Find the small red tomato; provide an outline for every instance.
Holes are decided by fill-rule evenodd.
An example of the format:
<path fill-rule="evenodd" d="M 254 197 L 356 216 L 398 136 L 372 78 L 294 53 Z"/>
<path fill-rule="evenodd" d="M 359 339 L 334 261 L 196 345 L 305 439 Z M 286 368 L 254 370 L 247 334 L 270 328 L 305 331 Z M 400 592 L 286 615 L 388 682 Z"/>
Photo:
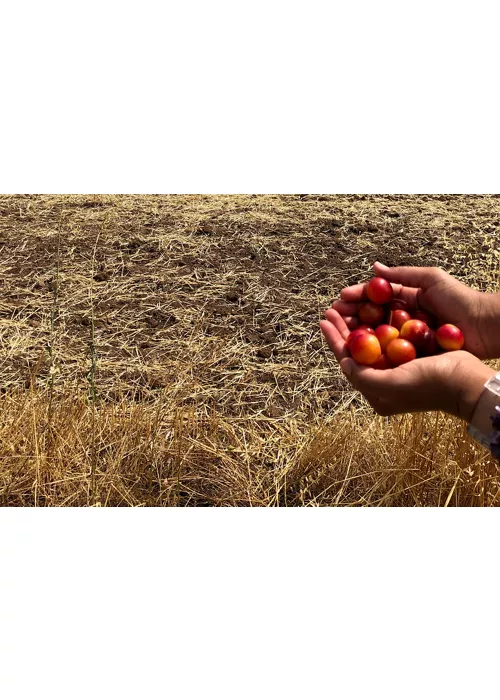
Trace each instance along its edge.
<path fill-rule="evenodd" d="M 374 369 L 381 369 L 379 370 L 391 369 L 393 366 L 388 359 L 386 355 L 387 354 L 382 354 L 379 360 L 370 366 Z"/>
<path fill-rule="evenodd" d="M 389 302 L 393 297 L 393 292 L 391 284 L 383 278 L 379 277 L 373 277 L 367 284 L 365 288 L 366 296 L 373 302 L 381 305 Z"/>
<path fill-rule="evenodd" d="M 421 350 L 425 343 L 425 339 L 426 333 L 430 330 L 426 323 L 422 321 L 414 319 L 410 319 L 404 323 L 400 331 L 400 337 L 411 342 L 417 350 Z"/>
<path fill-rule="evenodd" d="M 360 336 L 365 334 L 374 335 L 374 331 L 373 333 L 369 333 L 368 331 L 361 328 L 356 328 L 355 330 L 351 331 L 348 337 L 347 336 L 346 344 L 349 350 L 352 342 L 356 337 Z"/>
<path fill-rule="evenodd" d="M 379 341 L 381 346 L 382 352 L 385 352 L 387 345 L 393 340 L 397 339 L 399 336 L 399 331 L 393 326 L 387 324 L 383 324 L 378 326 L 375 332 L 375 334 Z"/>
<path fill-rule="evenodd" d="M 436 333 L 433 329 L 428 329 L 425 334 L 424 338 L 419 351 L 422 356 L 431 356 L 437 354 L 440 349 L 437 343 L 436 337 Z"/>
<path fill-rule="evenodd" d="M 404 310 L 406 311 L 408 306 L 406 302 L 401 299 L 393 299 L 389 304 L 389 309 L 393 311 L 398 310 Z"/>
<path fill-rule="evenodd" d="M 437 342 L 441 348 L 447 351 L 452 351 L 459 350 L 463 347 L 465 340 L 463 334 L 459 328 L 452 324 L 446 324 L 437 329 L 436 338 Z"/>
<path fill-rule="evenodd" d="M 374 327 L 378 325 L 383 321 L 385 313 L 383 307 L 372 302 L 367 302 L 360 307 L 358 315 L 362 323 Z"/>
<path fill-rule="evenodd" d="M 429 328 L 433 328 L 435 324 L 435 319 L 433 315 L 425 311 L 416 311 L 413 315 L 414 320 L 419 320 L 425 323 Z"/>
<path fill-rule="evenodd" d="M 396 366 L 402 365 L 415 359 L 416 357 L 416 349 L 409 341 L 398 338 L 399 339 L 394 340 L 387 346 L 386 353 L 391 363 Z"/>
<path fill-rule="evenodd" d="M 390 325 L 394 326 L 399 332 L 406 321 L 411 319 L 410 314 L 403 310 L 398 310 L 391 311 L 391 318 Z"/>
<path fill-rule="evenodd" d="M 363 332 L 352 339 L 349 348 L 352 358 L 358 363 L 364 365 L 371 365 L 379 359 L 382 353 L 381 352 L 380 344 L 375 336 L 365 332 Z"/>

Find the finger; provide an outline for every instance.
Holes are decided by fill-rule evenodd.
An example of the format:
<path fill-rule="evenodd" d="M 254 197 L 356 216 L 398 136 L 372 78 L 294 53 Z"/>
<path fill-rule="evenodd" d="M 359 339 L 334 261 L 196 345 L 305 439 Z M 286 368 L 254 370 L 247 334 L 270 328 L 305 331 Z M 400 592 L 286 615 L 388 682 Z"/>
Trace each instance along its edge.
<path fill-rule="evenodd" d="M 335 309 L 341 315 L 345 317 L 356 316 L 358 312 L 361 305 L 360 303 L 349 303 L 342 300 L 337 300 L 333 302 L 333 303 L 331 308 Z"/>
<path fill-rule="evenodd" d="M 337 329 L 344 340 L 344 342 L 348 338 L 350 331 L 347 325 L 345 320 L 336 310 L 332 309 L 327 309 L 325 312 L 325 316 L 329 322 L 331 322 Z"/>
<path fill-rule="evenodd" d="M 321 331 L 328 345 L 335 355 L 339 363 L 348 356 L 348 353 L 345 341 L 340 333 L 334 324 L 327 320 L 320 322 Z"/>
<path fill-rule="evenodd" d="M 395 298 L 400 299 L 406 302 L 409 311 L 413 310 L 418 308 L 418 301 L 419 289 L 409 287 L 405 287 L 399 284 L 392 284 L 394 295 Z"/>
<path fill-rule="evenodd" d="M 431 287 L 442 280 L 446 273 L 438 267 L 411 267 L 409 266 L 391 267 L 386 266 L 381 263 L 377 262 L 373 266 L 374 272 L 378 275 L 388 280 L 389 282 L 402 285 L 403 287 L 407 287 L 427 289 Z"/>
<path fill-rule="evenodd" d="M 344 320 L 348 329 L 352 331 L 352 330 L 356 329 L 359 325 L 359 319 L 355 317 L 343 316 Z"/>
<path fill-rule="evenodd" d="M 345 288 L 341 292 L 341 302 L 334 302 L 334 304 L 338 303 L 360 307 L 362 303 L 368 301 L 368 298 L 365 294 L 365 284 L 360 284 Z M 401 284 L 394 283 L 396 284 L 391 284 L 393 291 L 393 296 L 404 301 L 412 308 L 417 308 L 417 302 L 416 304 L 418 290 L 405 287 Z M 338 308 L 336 305 L 334 308 Z"/>
<path fill-rule="evenodd" d="M 341 292 L 341 300 L 350 303 L 358 303 L 367 300 L 365 293 L 365 283 L 362 283 L 344 288 Z"/>

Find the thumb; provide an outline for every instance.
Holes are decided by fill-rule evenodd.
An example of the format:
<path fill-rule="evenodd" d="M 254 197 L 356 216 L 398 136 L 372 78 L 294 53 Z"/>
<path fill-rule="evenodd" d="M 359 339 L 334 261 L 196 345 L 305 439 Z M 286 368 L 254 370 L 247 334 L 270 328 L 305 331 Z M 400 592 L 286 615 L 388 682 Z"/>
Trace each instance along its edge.
<path fill-rule="evenodd" d="M 441 269 L 436 267 L 418 267 L 400 266 L 391 268 L 376 261 L 373 266 L 374 272 L 379 276 L 384 278 L 393 283 L 399 283 L 406 287 L 428 289 L 444 279 L 448 274 Z"/>

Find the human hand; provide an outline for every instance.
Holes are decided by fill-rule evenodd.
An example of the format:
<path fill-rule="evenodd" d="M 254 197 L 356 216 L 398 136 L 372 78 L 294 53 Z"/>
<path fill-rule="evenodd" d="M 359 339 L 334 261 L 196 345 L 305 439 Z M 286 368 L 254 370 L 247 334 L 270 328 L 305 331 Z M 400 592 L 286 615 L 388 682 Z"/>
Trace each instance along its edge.
<path fill-rule="evenodd" d="M 435 315 L 441 323 L 450 323 L 458 326 L 465 336 L 464 349 L 482 359 L 499 357 L 500 351 L 500 341 L 493 328 L 500 328 L 500 295 L 482 293 L 466 286 L 440 268 L 430 267 L 397 267 L 391 268 L 376 262 L 373 266 L 375 275 L 385 278 L 392 284 L 394 296 L 406 302 L 410 313 L 418 309 L 427 311 Z M 331 305 L 344 319 L 349 328 L 354 329 L 357 324 L 356 315 L 362 302 L 367 301 L 364 291 L 364 283 L 342 289 L 341 298 Z"/>
<path fill-rule="evenodd" d="M 470 353 L 463 351 L 455 351 L 429 357 L 420 358 L 392 369 L 378 370 L 357 364 L 350 356 L 346 346 L 346 340 L 350 332 L 343 317 L 334 309 L 330 309 L 325 312 L 326 320 L 321 322 L 321 330 L 330 348 L 334 352 L 343 372 L 355 388 L 362 393 L 376 412 L 384 416 L 406 413 L 439 410 L 455 415 L 470 422 L 485 383 L 495 372 Z"/>

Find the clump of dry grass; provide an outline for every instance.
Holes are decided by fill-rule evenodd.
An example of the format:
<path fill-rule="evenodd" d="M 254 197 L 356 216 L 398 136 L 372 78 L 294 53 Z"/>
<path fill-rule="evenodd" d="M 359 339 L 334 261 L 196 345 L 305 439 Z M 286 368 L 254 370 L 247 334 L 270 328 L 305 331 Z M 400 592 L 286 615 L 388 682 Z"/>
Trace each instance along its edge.
<path fill-rule="evenodd" d="M 374 417 L 363 401 L 351 393 L 318 332 L 322 313 L 342 287 L 366 276 L 374 259 L 390 264 L 439 264 L 475 287 L 488 291 L 498 290 L 499 252 L 494 244 L 500 232 L 500 199 L 494 196 L 134 195 L 0 196 L 0 383 L 4 391 L 0 435 L 0 491 L 4 503 L 152 505 L 446 504 L 454 504 L 496 504 L 494 465 L 461 434 L 461 427 L 445 418 L 409 417 L 387 421 Z M 451 442 L 432 445 L 438 430 Z"/>
<path fill-rule="evenodd" d="M 214 411 L 204 417 L 177 409 L 167 398 L 150 405 L 126 401 L 100 405 L 94 418 L 94 407 L 80 392 L 57 398 L 48 417 L 48 392 L 18 391 L 0 397 L 0 442 L 2 446 L 0 481 L 0 501 L 1 505 L 141 506 L 220 505 L 243 506 L 319 506 L 350 505 L 390 506 L 499 505 L 500 475 L 497 463 L 471 441 L 457 421 L 446 416 L 425 414 L 388 420 L 368 415 L 366 411 L 352 408 L 346 399 L 327 420 L 314 423 L 305 433 L 295 420 L 231 421 Z M 94 469 L 93 448 L 97 456 Z"/>

